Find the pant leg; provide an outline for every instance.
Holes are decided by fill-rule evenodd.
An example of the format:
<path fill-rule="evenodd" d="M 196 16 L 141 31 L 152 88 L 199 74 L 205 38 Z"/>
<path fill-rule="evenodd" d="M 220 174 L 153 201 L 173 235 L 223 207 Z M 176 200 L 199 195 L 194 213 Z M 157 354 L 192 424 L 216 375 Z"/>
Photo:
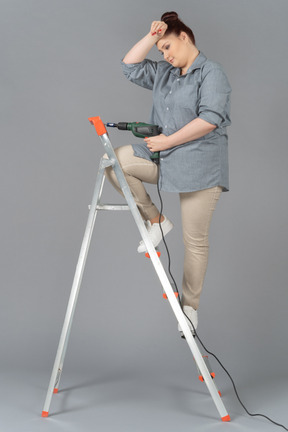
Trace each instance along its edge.
<path fill-rule="evenodd" d="M 115 152 L 137 206 L 144 220 L 152 219 L 160 213 L 157 208 L 153 203 L 142 182 L 146 182 L 152 184 L 157 184 L 158 178 L 158 167 L 154 162 L 134 156 L 133 147 L 130 145 L 115 148 Z M 122 194 L 122 192 L 113 169 L 109 166 L 106 170 L 106 176 L 115 188 Z"/>
<path fill-rule="evenodd" d="M 208 238 L 210 222 L 218 200 L 222 191 L 222 187 L 215 187 L 199 191 L 186 193 L 180 193 L 180 199 L 182 220 L 183 238 L 185 248 L 183 280 L 182 287 L 182 304 L 192 306 L 196 311 L 199 305 L 200 295 L 202 290 L 208 262 L 209 243 Z"/>

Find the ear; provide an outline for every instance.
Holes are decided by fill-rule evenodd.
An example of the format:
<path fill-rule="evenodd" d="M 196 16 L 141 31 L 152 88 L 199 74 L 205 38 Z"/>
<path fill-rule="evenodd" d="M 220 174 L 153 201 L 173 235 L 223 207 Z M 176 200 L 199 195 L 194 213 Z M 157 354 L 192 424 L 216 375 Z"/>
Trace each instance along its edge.
<path fill-rule="evenodd" d="M 187 41 L 189 39 L 187 33 L 186 33 L 183 31 L 182 31 L 179 36 L 179 38 L 183 41 Z"/>

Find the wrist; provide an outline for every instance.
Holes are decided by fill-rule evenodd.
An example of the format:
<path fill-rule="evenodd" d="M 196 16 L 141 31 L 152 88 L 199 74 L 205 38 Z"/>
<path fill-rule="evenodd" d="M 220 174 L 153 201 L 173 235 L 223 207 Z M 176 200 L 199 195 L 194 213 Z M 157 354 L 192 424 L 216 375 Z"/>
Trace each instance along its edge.
<path fill-rule="evenodd" d="M 166 137 L 166 141 L 167 149 L 169 149 L 175 146 L 175 140 L 173 136 L 175 134 L 171 134 L 173 135 L 170 135 Z"/>
<path fill-rule="evenodd" d="M 149 41 L 150 46 L 151 44 L 151 48 L 153 47 L 156 42 L 157 44 L 157 42 L 160 38 L 155 34 L 156 35 L 152 35 L 150 31 L 146 36 L 147 43 Z"/>

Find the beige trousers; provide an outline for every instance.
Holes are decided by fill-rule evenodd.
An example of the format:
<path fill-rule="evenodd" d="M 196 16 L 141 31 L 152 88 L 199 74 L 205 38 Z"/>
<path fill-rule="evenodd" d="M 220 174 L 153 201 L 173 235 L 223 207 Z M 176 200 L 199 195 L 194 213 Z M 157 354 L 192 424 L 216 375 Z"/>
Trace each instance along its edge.
<path fill-rule="evenodd" d="M 209 243 L 208 238 L 210 222 L 218 200 L 222 191 L 221 187 L 217 186 L 215 187 L 195 192 L 179 193 L 182 218 L 183 239 L 185 248 L 184 265 L 182 288 L 182 297 L 181 302 L 183 306 L 186 305 L 192 306 L 196 310 L 199 305 L 200 295 L 202 290 L 208 261 Z M 128 145 L 116 149 L 115 152 L 121 166 L 138 208 L 142 216 L 145 220 L 152 219 L 158 215 L 159 211 L 153 203 L 142 182 L 157 184 L 158 176 L 158 166 L 153 162 L 139 157 L 135 157 L 132 146 Z M 106 176 L 117 190 L 122 193 L 114 172 L 110 167 L 106 169 Z"/>

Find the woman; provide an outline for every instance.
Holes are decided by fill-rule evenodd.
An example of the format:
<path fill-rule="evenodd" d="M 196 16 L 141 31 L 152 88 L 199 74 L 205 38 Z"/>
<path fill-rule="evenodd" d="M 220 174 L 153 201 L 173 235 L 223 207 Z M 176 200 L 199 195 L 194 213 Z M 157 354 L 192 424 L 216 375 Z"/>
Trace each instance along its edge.
<path fill-rule="evenodd" d="M 153 104 L 150 122 L 159 125 L 164 133 L 154 137 L 148 137 L 140 144 L 124 146 L 115 150 L 125 175 L 154 246 L 160 243 L 162 237 L 159 222 L 165 235 L 174 227 L 167 217 L 161 215 L 147 193 L 142 182 L 156 184 L 159 179 L 160 190 L 179 193 L 181 206 L 183 237 L 185 249 L 184 268 L 181 303 L 192 332 L 191 320 L 196 330 L 198 322 L 197 311 L 207 266 L 209 244 L 208 233 L 213 212 L 222 191 L 228 191 L 228 156 L 226 128 L 230 123 L 229 113 L 231 88 L 222 67 L 218 64 L 209 60 L 197 49 L 193 32 L 178 17 L 176 11 L 163 14 L 160 21 L 154 21 L 148 34 L 132 47 L 123 59 L 122 64 L 124 73 L 130 81 L 153 91 Z M 165 61 L 156 62 L 145 58 L 155 44 Z M 119 186 L 112 170 L 108 168 L 107 176 L 119 191 Z M 153 152 L 160 152 L 160 164 L 156 165 L 150 158 Z M 138 252 L 145 252 L 145 246 L 142 240 L 138 248 Z M 177 326 L 182 335 L 181 328 Z"/>

